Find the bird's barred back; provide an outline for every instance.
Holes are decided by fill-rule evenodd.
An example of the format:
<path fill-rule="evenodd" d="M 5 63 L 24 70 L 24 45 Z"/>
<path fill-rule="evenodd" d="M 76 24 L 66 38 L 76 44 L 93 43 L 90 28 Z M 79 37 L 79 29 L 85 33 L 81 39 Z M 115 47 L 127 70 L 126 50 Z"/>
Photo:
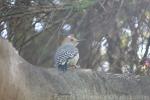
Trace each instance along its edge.
<path fill-rule="evenodd" d="M 63 45 L 57 49 L 55 56 L 55 64 L 58 65 L 62 65 L 66 63 L 68 59 L 70 59 L 77 55 L 78 53 L 78 49 L 72 45 L 70 44 L 66 44 L 64 45 Z"/>

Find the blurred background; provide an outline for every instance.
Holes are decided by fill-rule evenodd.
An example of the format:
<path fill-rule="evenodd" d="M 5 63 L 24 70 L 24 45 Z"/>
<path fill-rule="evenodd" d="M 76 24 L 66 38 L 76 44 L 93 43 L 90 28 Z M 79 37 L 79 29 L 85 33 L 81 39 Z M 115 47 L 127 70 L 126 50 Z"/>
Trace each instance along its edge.
<path fill-rule="evenodd" d="M 80 56 L 79 65 L 83 68 L 89 68 L 94 70 L 98 70 L 109 71 L 115 73 L 122 73 L 122 68 L 126 67 L 132 70 L 136 69 L 144 63 L 145 59 L 150 59 L 150 1 L 148 0 L 0 0 L 0 34 L 2 38 L 9 40 L 18 51 L 19 55 L 20 55 L 30 63 L 35 65 L 49 68 L 54 66 L 53 60 L 55 52 L 64 37 L 70 34 L 74 34 L 78 39 L 85 39 L 78 45 Z"/>

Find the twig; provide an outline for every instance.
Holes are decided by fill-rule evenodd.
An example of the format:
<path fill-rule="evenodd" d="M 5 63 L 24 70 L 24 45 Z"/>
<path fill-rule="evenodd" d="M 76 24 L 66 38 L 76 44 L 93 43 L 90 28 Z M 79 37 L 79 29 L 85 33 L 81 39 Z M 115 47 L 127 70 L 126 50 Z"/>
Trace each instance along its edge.
<path fill-rule="evenodd" d="M 29 7 L 26 11 L 22 11 L 13 13 L 9 13 L 5 15 L 1 15 L 0 18 L 0 19 L 10 17 L 17 17 L 27 15 L 31 15 L 39 13 L 45 13 L 53 11 L 59 11 L 63 10 L 70 9 L 70 7 L 65 7 L 61 6 L 57 7 L 43 6 L 39 7 Z"/>

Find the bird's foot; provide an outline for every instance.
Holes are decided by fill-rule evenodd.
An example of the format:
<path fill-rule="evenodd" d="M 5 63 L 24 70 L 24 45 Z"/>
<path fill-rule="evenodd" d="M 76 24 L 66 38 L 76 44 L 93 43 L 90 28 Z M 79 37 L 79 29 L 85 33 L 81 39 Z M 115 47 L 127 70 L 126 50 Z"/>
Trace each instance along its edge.
<path fill-rule="evenodd" d="M 70 65 L 70 67 L 68 69 L 72 71 L 76 71 L 75 70 L 80 68 L 80 65 Z"/>
<path fill-rule="evenodd" d="M 74 69 L 76 69 L 80 68 L 80 65 L 72 65 L 70 66 Z"/>

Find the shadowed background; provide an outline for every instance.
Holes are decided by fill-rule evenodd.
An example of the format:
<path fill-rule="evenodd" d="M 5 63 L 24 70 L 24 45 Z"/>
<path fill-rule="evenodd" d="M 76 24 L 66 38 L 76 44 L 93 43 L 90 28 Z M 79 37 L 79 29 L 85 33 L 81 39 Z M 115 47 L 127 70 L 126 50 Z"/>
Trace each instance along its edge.
<path fill-rule="evenodd" d="M 20 55 L 32 64 L 45 67 L 53 67 L 53 59 L 56 49 L 59 45 L 63 38 L 68 34 L 73 33 L 77 38 L 81 39 L 85 39 L 85 41 L 81 42 L 78 47 L 80 52 L 80 59 L 79 64 L 84 68 L 90 68 L 94 70 L 102 69 L 100 68 L 104 65 L 108 67 L 110 72 L 121 73 L 121 67 L 127 65 L 131 67 L 135 66 L 137 67 L 141 65 L 143 59 L 149 57 L 150 33 L 149 34 L 150 8 L 150 0 L 74 0 L 76 1 L 68 0 L 42 0 L 44 1 L 36 0 L 0 0 L 0 28 L 1 36 L 7 39 L 12 42 L 13 46 L 18 50 Z"/>

